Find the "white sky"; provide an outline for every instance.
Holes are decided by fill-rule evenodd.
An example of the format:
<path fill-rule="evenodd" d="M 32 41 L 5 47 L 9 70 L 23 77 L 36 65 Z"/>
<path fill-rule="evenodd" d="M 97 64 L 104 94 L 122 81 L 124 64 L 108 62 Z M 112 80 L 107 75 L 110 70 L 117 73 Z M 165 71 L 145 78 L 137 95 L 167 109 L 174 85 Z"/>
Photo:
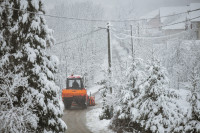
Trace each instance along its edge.
<path fill-rule="evenodd" d="M 200 0 L 132 0 L 133 1 L 134 2 L 135 10 L 139 16 L 143 15 L 148 12 L 158 8 L 160 7 L 167 6 L 175 6 L 188 5 L 190 3 L 200 3 Z M 92 1 L 94 3 L 102 5 L 105 9 L 106 14 L 108 14 L 112 15 L 117 9 L 117 7 L 122 6 L 122 7 L 131 6 L 127 4 L 129 3 L 127 2 L 131 1 L 131 0 L 45 0 L 46 5 L 47 9 L 53 8 L 54 5 L 60 3 L 80 1 L 81 2 L 88 1 Z"/>

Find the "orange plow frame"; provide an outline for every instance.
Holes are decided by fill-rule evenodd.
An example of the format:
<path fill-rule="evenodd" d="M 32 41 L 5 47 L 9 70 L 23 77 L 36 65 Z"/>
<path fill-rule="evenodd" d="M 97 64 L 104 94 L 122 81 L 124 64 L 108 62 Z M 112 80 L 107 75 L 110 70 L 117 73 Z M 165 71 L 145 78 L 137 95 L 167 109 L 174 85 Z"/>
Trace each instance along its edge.
<path fill-rule="evenodd" d="M 89 99 L 89 106 L 95 106 L 95 96 L 90 96 Z"/>

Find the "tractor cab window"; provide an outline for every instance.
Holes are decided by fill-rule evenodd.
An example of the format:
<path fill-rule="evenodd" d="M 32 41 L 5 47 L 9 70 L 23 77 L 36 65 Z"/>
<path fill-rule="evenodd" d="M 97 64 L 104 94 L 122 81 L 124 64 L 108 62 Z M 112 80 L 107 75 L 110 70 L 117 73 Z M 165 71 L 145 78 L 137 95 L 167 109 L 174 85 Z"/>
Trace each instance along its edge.
<path fill-rule="evenodd" d="M 82 89 L 83 88 L 81 79 L 67 79 L 67 89 Z"/>

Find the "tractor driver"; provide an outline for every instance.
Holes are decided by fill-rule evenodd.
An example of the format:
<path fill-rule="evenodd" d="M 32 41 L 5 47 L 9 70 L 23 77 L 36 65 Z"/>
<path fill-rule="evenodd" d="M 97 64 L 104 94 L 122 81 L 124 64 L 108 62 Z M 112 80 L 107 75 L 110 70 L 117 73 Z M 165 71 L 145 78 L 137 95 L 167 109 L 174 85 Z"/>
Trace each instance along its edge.
<path fill-rule="evenodd" d="M 76 80 L 73 82 L 72 88 L 79 88 L 79 85 Z"/>

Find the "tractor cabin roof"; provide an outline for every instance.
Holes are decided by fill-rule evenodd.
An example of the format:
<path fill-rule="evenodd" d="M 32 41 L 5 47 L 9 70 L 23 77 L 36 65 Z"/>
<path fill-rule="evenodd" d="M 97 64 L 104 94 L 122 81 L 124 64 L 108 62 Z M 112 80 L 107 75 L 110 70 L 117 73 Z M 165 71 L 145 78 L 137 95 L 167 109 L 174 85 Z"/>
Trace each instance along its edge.
<path fill-rule="evenodd" d="M 69 76 L 67 77 L 69 78 L 73 78 L 71 79 L 76 78 L 82 78 L 82 76 L 78 75 L 71 75 Z"/>

